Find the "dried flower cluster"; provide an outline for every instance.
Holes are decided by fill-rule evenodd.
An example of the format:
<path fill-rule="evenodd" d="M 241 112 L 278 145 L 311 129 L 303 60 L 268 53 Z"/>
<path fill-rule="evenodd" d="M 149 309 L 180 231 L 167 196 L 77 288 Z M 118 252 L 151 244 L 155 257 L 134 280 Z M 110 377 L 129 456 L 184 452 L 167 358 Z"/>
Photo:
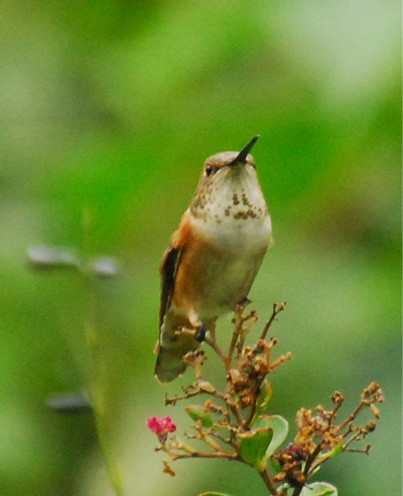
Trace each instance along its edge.
<path fill-rule="evenodd" d="M 236 308 L 233 334 L 227 350 L 223 350 L 216 341 L 215 330 L 211 330 L 205 341 L 215 351 L 225 367 L 225 385 L 219 389 L 203 377 L 203 367 L 206 357 L 204 351 L 199 350 L 188 354 L 185 359 L 195 372 L 196 379 L 194 383 L 183 388 L 183 394 L 165 399 L 165 405 L 173 405 L 180 401 L 203 395 L 208 397 L 203 404 L 187 405 L 184 409 L 195 422 L 190 433 L 185 434 L 188 441 L 183 441 L 169 429 L 160 433 L 152 428 L 156 422 L 155 418 L 149 419 L 148 426 L 158 436 L 160 443 L 156 450 L 165 452 L 169 457 L 164 463 L 164 472 L 175 475 L 171 465 L 173 461 L 186 458 L 220 458 L 244 462 L 257 469 L 269 493 L 276 496 L 298 496 L 311 477 L 325 461 L 344 451 L 351 451 L 368 453 L 369 446 L 357 449 L 352 448 L 352 444 L 363 439 L 374 430 L 380 414 L 376 404 L 383 401 L 382 391 L 376 383 L 372 383 L 364 390 L 358 407 L 343 421 L 337 423 L 337 414 L 344 401 L 343 395 L 337 392 L 332 396 L 333 408 L 328 411 L 319 405 L 313 410 L 302 408 L 297 412 L 296 418 L 298 430 L 294 442 L 281 449 L 288 432 L 287 420 L 268 411 L 271 394 L 271 384 L 266 378 L 292 357 L 289 353 L 276 358 L 272 356 L 278 340 L 266 337 L 279 312 L 285 310 L 285 302 L 273 306 L 272 315 L 264 327 L 257 342 L 252 347 L 246 344 L 246 337 L 259 319 L 254 311 L 244 316 L 244 307 Z M 372 412 L 374 419 L 363 426 L 355 425 L 356 418 L 366 408 Z M 193 448 L 188 442 L 195 439 L 204 443 L 205 449 L 201 451 Z M 161 420 L 170 425 L 174 425 L 169 417 Z"/>
<path fill-rule="evenodd" d="M 349 416 L 339 423 L 336 422 L 337 414 L 343 403 L 345 398 L 340 392 L 335 392 L 332 397 L 333 409 L 325 410 L 323 406 L 319 405 L 313 410 L 302 408 L 298 410 L 296 417 L 298 431 L 292 444 L 287 445 L 285 449 L 276 451 L 272 457 L 279 463 L 281 470 L 274 478 L 275 482 L 286 481 L 289 486 L 297 488 L 293 494 L 297 496 L 312 474 L 316 472 L 320 466 L 330 458 L 344 451 L 356 452 L 368 454 L 370 449 L 368 444 L 363 448 L 351 448 L 352 443 L 364 440 L 368 434 L 374 431 L 376 427 L 376 422 L 379 418 L 379 410 L 376 404 L 384 401 L 382 390 L 377 383 L 373 382 L 362 392 L 360 404 Z M 369 407 L 374 417 L 365 426 L 355 425 L 354 421 L 361 412 Z"/>

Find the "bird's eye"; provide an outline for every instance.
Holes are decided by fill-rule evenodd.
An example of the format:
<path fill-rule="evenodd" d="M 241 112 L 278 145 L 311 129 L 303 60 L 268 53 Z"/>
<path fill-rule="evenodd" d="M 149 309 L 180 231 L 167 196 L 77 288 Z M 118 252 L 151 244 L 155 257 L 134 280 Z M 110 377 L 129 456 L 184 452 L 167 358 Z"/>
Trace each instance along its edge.
<path fill-rule="evenodd" d="M 210 176 L 212 174 L 216 172 L 216 168 L 215 168 L 210 165 L 206 165 L 205 170 L 205 172 L 206 176 Z"/>

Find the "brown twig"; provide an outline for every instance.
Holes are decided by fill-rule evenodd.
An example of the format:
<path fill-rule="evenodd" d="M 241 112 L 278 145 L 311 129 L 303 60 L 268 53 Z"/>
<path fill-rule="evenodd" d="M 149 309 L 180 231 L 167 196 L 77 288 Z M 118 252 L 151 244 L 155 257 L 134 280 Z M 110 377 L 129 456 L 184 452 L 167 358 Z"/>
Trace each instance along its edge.
<path fill-rule="evenodd" d="M 271 316 L 265 326 L 260 337 L 260 339 L 265 340 L 268 332 L 272 324 L 276 318 L 279 313 L 284 310 L 286 306 L 286 302 L 281 302 L 283 303 L 275 303 L 273 304 L 273 308 Z"/>
<path fill-rule="evenodd" d="M 173 461 L 180 459 L 192 458 L 221 459 L 226 459 L 238 461 L 242 461 L 237 453 L 230 453 L 222 451 L 206 452 L 198 452 L 194 451 L 196 452 L 186 454 L 184 453 L 175 453 L 170 455 Z"/>

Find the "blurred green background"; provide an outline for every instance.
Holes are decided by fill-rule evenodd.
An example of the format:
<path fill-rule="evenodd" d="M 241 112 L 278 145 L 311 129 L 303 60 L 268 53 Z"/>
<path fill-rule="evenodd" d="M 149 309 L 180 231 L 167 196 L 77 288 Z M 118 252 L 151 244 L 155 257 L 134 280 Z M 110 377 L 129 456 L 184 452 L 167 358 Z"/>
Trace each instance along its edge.
<path fill-rule="evenodd" d="M 112 495 L 90 415 L 66 417 L 46 409 L 45 400 L 54 394 L 91 391 L 100 403 L 105 446 L 121 472 L 127 495 L 195 495 L 208 488 L 230 492 L 236 496 L 266 494 L 259 478 L 250 468 L 230 462 L 178 461 L 176 478 L 162 474 L 161 456 L 153 452 L 156 440 L 144 427 L 150 415 L 171 415 L 181 430 L 186 423 L 181 407 L 164 407 L 164 392 L 175 393 L 192 375 L 164 387 L 153 379 L 153 349 L 158 334 L 159 260 L 196 187 L 202 163 L 207 156 L 222 150 L 239 150 L 258 132 L 262 137 L 253 152 L 273 220 L 275 240 L 250 295 L 263 322 L 270 314 L 272 302 L 286 300 L 289 307 L 272 329 L 280 341 L 279 352 L 292 351 L 295 360 L 281 368 L 273 378 L 273 411 L 293 420 L 297 408 L 327 402 L 334 389 L 346 394 L 346 416 L 357 402 L 362 389 L 373 379 L 382 385 L 386 399 L 370 456 L 346 454 L 325 467 L 318 478 L 334 483 L 344 495 L 400 495 L 401 395 L 401 287 L 400 202 L 401 126 L 400 3 L 362 0 L 262 1 L 145 1 L 105 0 L 81 2 L 3 0 L 0 9 L 0 219 L 1 335 L 0 358 L 0 495 Z M 26 249 L 41 244 L 70 247 L 87 257 L 108 255 L 119 259 L 120 276 L 88 284 L 74 271 L 39 273 L 26 269 Z M 222 329 L 230 328 L 230 316 L 219 321 Z"/>

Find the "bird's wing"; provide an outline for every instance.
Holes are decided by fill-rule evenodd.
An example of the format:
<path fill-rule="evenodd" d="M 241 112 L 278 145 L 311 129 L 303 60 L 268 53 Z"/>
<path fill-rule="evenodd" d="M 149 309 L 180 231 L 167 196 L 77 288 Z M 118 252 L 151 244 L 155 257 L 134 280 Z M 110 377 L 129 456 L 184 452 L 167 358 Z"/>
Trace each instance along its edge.
<path fill-rule="evenodd" d="M 183 249 L 170 245 L 164 254 L 160 269 L 161 277 L 161 290 L 160 313 L 160 329 L 162 325 L 164 317 L 170 306 L 175 285 L 175 281 L 180 259 Z"/>

